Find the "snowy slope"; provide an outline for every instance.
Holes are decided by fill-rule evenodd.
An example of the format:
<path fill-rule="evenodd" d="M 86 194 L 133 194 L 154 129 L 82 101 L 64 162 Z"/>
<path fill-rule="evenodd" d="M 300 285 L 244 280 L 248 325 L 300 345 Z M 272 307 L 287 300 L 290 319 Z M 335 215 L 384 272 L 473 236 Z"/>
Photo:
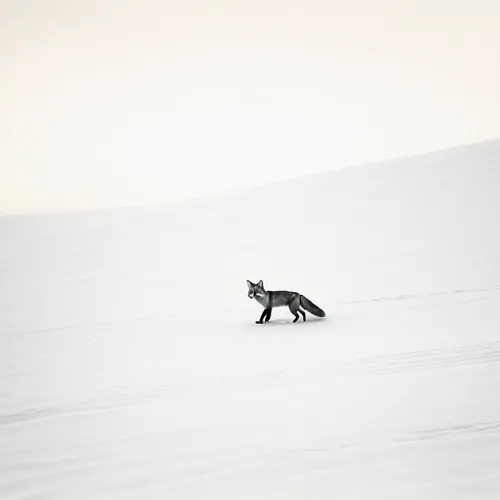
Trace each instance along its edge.
<path fill-rule="evenodd" d="M 0 219 L 0 499 L 8 499 L 371 499 L 500 499 L 500 189 L 500 140 L 481 144 L 285 182 L 173 207 Z M 288 309 L 276 309 L 269 325 L 255 325 L 262 309 L 246 297 L 246 281 L 263 279 L 268 289 L 292 289 L 303 293 L 327 311 L 326 319 L 293 324 Z"/>

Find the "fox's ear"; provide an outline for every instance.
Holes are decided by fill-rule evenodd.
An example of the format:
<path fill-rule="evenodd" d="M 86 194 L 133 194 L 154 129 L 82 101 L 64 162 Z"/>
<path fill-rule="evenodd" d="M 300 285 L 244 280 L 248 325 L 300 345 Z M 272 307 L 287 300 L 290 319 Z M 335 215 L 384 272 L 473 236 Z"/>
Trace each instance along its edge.
<path fill-rule="evenodd" d="M 264 284 L 263 286 L 263 282 L 264 281 L 260 280 L 257 285 L 258 286 L 263 288 Z"/>
<path fill-rule="evenodd" d="M 254 285 L 253 284 L 251 281 L 247 280 L 246 279 L 249 290 L 250 289 L 252 289 Z"/>

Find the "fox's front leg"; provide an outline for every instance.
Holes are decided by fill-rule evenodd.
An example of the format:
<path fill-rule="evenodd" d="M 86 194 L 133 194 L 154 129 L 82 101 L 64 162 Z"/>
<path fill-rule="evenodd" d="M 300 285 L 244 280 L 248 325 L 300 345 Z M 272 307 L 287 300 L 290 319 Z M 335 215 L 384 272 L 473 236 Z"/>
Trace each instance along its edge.
<path fill-rule="evenodd" d="M 265 308 L 260 318 L 261 319 L 255 322 L 258 324 L 262 324 L 265 317 L 267 322 L 268 321 L 270 317 L 271 312 L 271 308 Z"/>
<path fill-rule="evenodd" d="M 270 320 L 272 311 L 272 307 L 269 307 L 268 310 L 268 312 L 265 319 L 265 322 L 268 322 Z"/>

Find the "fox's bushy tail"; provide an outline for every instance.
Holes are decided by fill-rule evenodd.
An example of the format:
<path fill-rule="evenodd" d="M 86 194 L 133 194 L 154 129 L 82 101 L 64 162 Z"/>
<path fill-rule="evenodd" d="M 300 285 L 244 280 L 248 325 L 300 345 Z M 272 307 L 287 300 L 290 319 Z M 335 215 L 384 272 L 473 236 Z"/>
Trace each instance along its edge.
<path fill-rule="evenodd" d="M 300 298 L 300 305 L 307 311 L 318 317 L 325 317 L 326 313 L 320 308 L 313 303 L 308 299 L 305 296 L 301 295 Z"/>

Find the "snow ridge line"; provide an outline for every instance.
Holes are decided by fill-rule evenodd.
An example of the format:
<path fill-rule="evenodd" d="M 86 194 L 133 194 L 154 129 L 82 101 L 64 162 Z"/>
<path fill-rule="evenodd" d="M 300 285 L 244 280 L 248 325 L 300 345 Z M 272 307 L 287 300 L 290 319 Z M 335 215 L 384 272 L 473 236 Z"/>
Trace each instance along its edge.
<path fill-rule="evenodd" d="M 344 305 L 352 305 L 379 302 L 389 302 L 400 301 L 431 297 L 465 294 L 482 293 L 495 292 L 500 291 L 500 286 L 497 286 L 489 288 L 465 289 L 459 289 L 437 292 L 432 292 L 412 293 L 389 296 L 383 296 L 364 299 L 359 299 L 344 301 L 333 301 L 329 304 Z"/>

